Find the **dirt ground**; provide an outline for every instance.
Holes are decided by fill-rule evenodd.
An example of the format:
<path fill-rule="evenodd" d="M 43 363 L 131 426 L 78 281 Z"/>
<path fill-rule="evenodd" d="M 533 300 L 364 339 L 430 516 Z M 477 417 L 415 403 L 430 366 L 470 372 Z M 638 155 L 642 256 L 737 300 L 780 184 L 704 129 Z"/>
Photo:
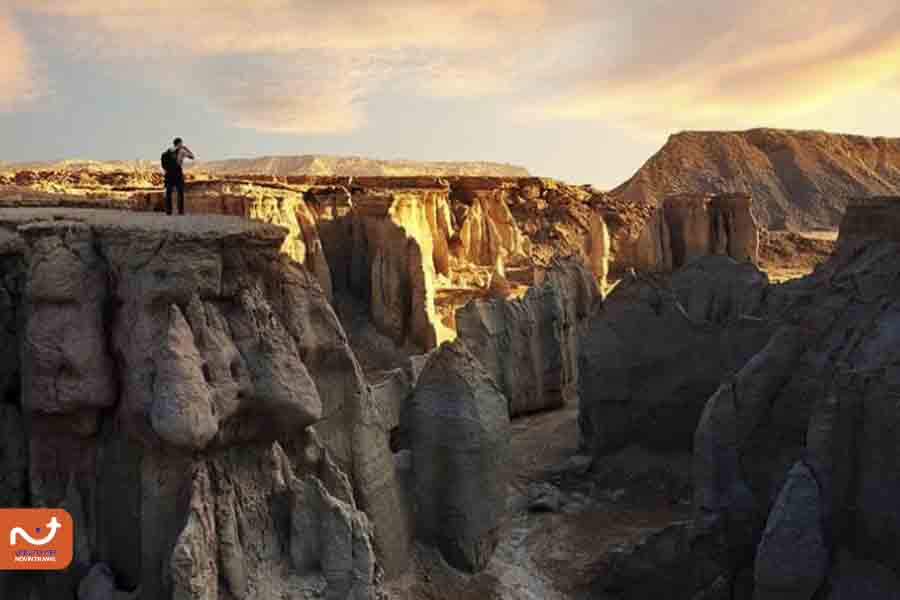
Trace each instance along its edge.
<path fill-rule="evenodd" d="M 834 250 L 838 232 L 834 230 L 818 230 L 801 232 L 785 231 L 770 231 L 762 233 L 760 243 L 760 268 L 768 274 L 771 281 L 777 283 L 804 276 L 814 271 L 817 266 L 823 263 Z"/>
<path fill-rule="evenodd" d="M 416 569 L 387 588 L 388 598 L 402 600 L 549 600 L 604 598 L 597 585 L 618 555 L 628 551 L 653 533 L 688 518 L 690 503 L 689 488 L 690 456 L 662 457 L 631 447 L 592 466 L 590 457 L 578 453 L 577 407 L 569 406 L 562 409 L 517 419 L 512 424 L 509 485 L 508 518 L 502 526 L 499 545 L 486 571 L 476 575 L 464 574 L 448 566 L 435 550 L 417 544 L 414 559 Z"/>

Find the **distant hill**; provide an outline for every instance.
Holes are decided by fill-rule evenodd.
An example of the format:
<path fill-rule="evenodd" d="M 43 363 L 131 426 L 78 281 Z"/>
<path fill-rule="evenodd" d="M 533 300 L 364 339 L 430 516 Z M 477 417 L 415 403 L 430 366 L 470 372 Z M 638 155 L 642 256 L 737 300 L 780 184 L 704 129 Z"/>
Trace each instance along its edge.
<path fill-rule="evenodd" d="M 525 168 L 508 164 L 476 161 L 442 162 L 436 161 L 382 160 L 351 156 L 308 155 L 232 159 L 206 162 L 200 161 L 186 164 L 187 171 L 204 172 L 214 175 L 261 174 L 277 176 L 296 175 L 380 176 L 474 176 L 529 177 L 529 173 Z M 89 160 L 61 160 L 12 163 L 0 163 L 0 170 L 113 171 L 159 171 L 159 160 L 126 161 L 122 160 L 99 161 Z"/>
<path fill-rule="evenodd" d="M 447 162 L 399 160 L 383 160 L 349 156 L 309 155 L 299 156 L 277 156 L 204 162 L 199 162 L 191 166 L 192 170 L 205 171 L 218 175 L 241 174 L 262 174 L 278 176 L 297 175 L 378 176 L 413 176 L 417 175 L 450 176 L 456 175 L 526 177 L 530 175 L 525 168 L 507 164 L 475 161 Z"/>
<path fill-rule="evenodd" d="M 671 136 L 663 148 L 655 155 L 628 181 L 609 193 L 614 205 L 655 206 L 668 194 L 679 192 L 751 192 L 755 199 L 754 211 L 758 220 L 772 229 L 837 228 L 849 197 L 876 195 L 900 195 L 900 139 L 834 134 L 818 131 L 755 129 L 742 132 L 683 132 Z"/>
<path fill-rule="evenodd" d="M 65 171 L 73 172 L 80 171 L 109 172 L 129 171 L 142 172 L 159 169 L 159 161 L 141 160 L 108 160 L 104 161 L 76 159 L 67 159 L 65 160 L 48 161 L 8 162 L 0 162 L 0 170 L 13 171 L 29 170 L 36 171 L 42 170 Z"/>

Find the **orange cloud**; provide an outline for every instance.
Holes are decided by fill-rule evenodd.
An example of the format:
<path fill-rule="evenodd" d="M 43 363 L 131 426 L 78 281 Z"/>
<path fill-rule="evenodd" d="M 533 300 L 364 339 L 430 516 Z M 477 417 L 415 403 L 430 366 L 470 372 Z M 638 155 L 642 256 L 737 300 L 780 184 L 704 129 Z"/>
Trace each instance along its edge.
<path fill-rule="evenodd" d="M 20 106 L 38 95 L 38 90 L 25 39 L 16 27 L 10 15 L 0 12 L 0 54 L 3 58 L 0 62 L 0 82 L 4 82 L 0 88 L 0 111 L 9 111 Z"/>
<path fill-rule="evenodd" d="M 234 115 L 234 124 L 239 127 L 278 133 L 328 134 L 348 133 L 360 127 L 365 121 L 362 103 L 368 91 L 367 80 L 378 77 L 373 65 L 363 62 L 359 63 L 342 55 L 332 56 L 317 56 L 315 60 L 287 64 L 269 57 L 254 57 L 237 65 L 227 62 L 208 68 L 195 77 L 195 83 L 203 86 L 225 114 Z"/>
<path fill-rule="evenodd" d="M 198 0 L 188 3 L 178 0 L 121 0 L 115 3 L 101 0 L 12 0 L 13 5 L 36 14 L 69 19 L 104 35 L 94 38 L 100 46 L 117 45 L 122 50 L 155 46 L 201 54 L 260 53 L 280 54 L 312 49 L 347 50 L 402 48 L 479 47 L 494 46 L 505 39 L 507 30 L 533 26 L 550 18 L 550 5 L 547 0 L 430 0 L 383 0 L 376 3 L 356 0 L 255 0 L 252 4 L 242 0 Z"/>
<path fill-rule="evenodd" d="M 48 22 L 47 32 L 57 31 L 59 43 L 86 60 L 106 62 L 124 73 L 159 68 L 168 82 L 205 97 L 242 127 L 294 133 L 347 133 L 366 123 L 365 101 L 381 90 L 432 96 L 493 98 L 506 112 L 530 119 L 584 119 L 630 125 L 644 132 L 688 128 L 735 128 L 760 125 L 794 126 L 812 116 L 847 110 L 849 97 L 881 97 L 900 88 L 900 13 L 895 0 L 814 0 L 737 2 L 632 0 L 492 0 L 332 0 L 328 3 L 315 0 L 145 0 L 8 0 L 15 9 Z M 24 48 L 20 36 L 3 36 L 3 44 L 17 43 Z M 838 117 L 821 127 L 835 127 Z"/>
<path fill-rule="evenodd" d="M 690 1 L 661 9 L 628 24 L 637 35 L 609 60 L 584 71 L 571 72 L 556 95 L 528 113 L 531 117 L 618 120 L 646 129 L 699 128 L 738 128 L 761 125 L 794 126 L 808 114 L 822 115 L 845 99 L 867 91 L 872 98 L 886 98 L 900 76 L 900 12 L 892 0 L 861 0 L 849 6 L 830 0 L 785 4 L 769 0 L 744 5 L 725 3 L 707 10 L 705 2 Z M 833 122 L 821 122 L 818 127 L 835 127 L 837 114 Z"/>
<path fill-rule="evenodd" d="M 547 0 L 387 0 L 375 3 L 346 0 L 323 2 L 315 0 L 258 0 L 251 4 L 243 0 L 122 0 L 113 4 L 105 0 L 11 0 L 17 9 L 46 20 L 58 34 L 58 41 L 84 60 L 105 61 L 117 68 L 124 62 L 140 61 L 142 69 L 162 67 L 170 86 L 175 78 L 231 117 L 238 126 L 268 131 L 300 133 L 347 133 L 365 124 L 364 99 L 388 83 L 402 86 L 412 81 L 415 91 L 435 94 L 494 93 L 506 83 L 492 68 L 477 73 L 469 67 L 477 62 L 460 59 L 481 49 L 494 52 L 554 19 Z M 422 56 L 433 57 L 423 66 Z"/>

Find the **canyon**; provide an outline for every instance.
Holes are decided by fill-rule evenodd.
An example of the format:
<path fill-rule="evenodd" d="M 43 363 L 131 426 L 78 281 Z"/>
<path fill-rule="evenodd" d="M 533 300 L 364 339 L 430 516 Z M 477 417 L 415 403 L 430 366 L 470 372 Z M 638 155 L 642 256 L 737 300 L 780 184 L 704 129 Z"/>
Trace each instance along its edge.
<path fill-rule="evenodd" d="M 84 166 L 54 170 L 26 169 L 0 175 L 0 505 L 64 507 L 77 523 L 74 565 L 61 573 L 1 573 L 0 598 L 175 599 L 179 600 L 580 598 L 793 599 L 891 598 L 899 595 L 896 406 L 900 200 L 889 188 L 818 189 L 822 212 L 797 200 L 779 221 L 769 192 L 736 182 L 634 195 L 530 176 L 281 174 L 253 172 L 189 176 L 186 216 L 166 216 L 157 174 Z M 889 158 L 876 170 L 885 182 L 897 164 Z M 666 182 L 687 175 L 667 167 Z"/>

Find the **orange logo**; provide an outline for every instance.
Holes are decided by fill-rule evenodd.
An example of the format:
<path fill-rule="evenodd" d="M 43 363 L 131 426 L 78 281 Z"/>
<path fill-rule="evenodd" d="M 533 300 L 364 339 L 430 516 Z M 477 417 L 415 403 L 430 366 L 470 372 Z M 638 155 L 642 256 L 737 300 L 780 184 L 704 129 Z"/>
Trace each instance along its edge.
<path fill-rule="evenodd" d="M 61 509 L 0 509 L 0 570 L 62 570 L 68 567 L 73 557 L 74 523 L 69 513 Z"/>

